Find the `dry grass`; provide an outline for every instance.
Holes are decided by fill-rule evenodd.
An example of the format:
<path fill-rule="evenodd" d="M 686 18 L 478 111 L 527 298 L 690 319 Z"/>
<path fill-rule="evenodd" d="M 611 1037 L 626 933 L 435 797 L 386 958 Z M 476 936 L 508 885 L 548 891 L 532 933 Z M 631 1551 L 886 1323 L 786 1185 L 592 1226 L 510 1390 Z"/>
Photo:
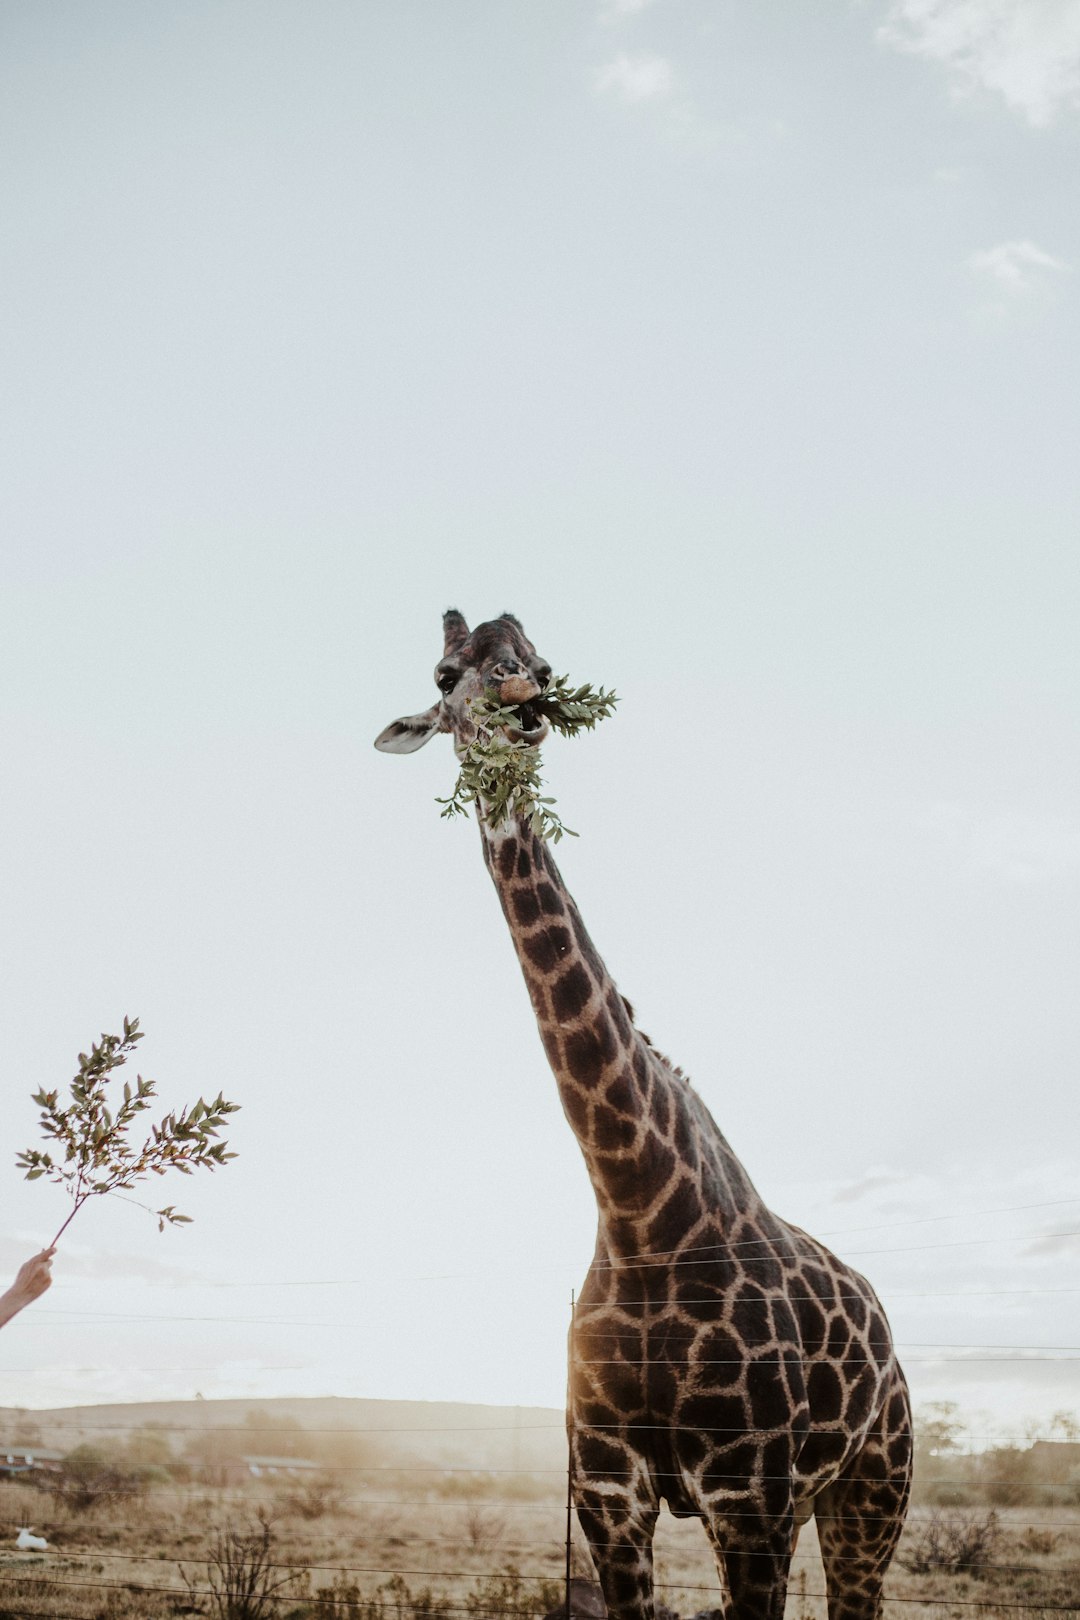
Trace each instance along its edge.
<path fill-rule="evenodd" d="M 249 1528 L 260 1505 L 273 1515 L 275 1564 L 296 1568 L 297 1592 L 275 1606 L 280 1620 L 414 1620 L 414 1614 L 481 1620 L 490 1612 L 526 1620 L 558 1602 L 564 1562 L 564 1508 L 538 1481 L 531 1501 L 505 1498 L 491 1477 L 473 1476 L 469 1496 L 449 1495 L 404 1474 L 387 1476 L 378 1490 L 341 1499 L 329 1491 L 324 1512 L 310 1513 L 311 1501 L 269 1484 L 229 1490 L 176 1486 L 150 1488 L 141 1498 L 77 1510 L 25 1485 L 0 1484 L 0 1620 L 36 1615 L 75 1620 L 163 1620 L 195 1613 L 177 1566 L 204 1588 L 206 1561 L 223 1527 Z M 1080 1618 L 1080 1513 L 1075 1509 L 998 1509 L 1000 1531 L 991 1568 L 918 1574 L 895 1563 L 888 1585 L 887 1620 L 1032 1620 Z M 684 1616 L 718 1605 L 719 1591 L 711 1555 L 699 1524 L 663 1516 L 656 1539 L 658 1599 Z M 812 1524 L 800 1538 L 786 1620 L 825 1620 L 824 1582 Z M 30 1523 L 51 1542 L 47 1554 L 18 1554 L 13 1547 L 16 1526 Z M 930 1509 L 917 1509 L 906 1539 L 912 1549 L 925 1531 Z M 579 1531 L 575 1532 L 574 1573 L 592 1573 Z M 506 1579 L 507 1569 L 518 1570 L 522 1580 Z"/>

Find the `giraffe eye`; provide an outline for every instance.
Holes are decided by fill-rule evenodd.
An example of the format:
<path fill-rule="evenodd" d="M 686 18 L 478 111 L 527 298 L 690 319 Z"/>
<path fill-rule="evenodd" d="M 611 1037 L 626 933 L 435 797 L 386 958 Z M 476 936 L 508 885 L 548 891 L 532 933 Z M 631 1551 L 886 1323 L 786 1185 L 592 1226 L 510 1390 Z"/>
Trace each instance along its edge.
<path fill-rule="evenodd" d="M 445 669 L 438 672 L 436 678 L 437 685 L 444 695 L 448 695 L 455 687 L 459 678 L 458 672 L 450 669 Z"/>

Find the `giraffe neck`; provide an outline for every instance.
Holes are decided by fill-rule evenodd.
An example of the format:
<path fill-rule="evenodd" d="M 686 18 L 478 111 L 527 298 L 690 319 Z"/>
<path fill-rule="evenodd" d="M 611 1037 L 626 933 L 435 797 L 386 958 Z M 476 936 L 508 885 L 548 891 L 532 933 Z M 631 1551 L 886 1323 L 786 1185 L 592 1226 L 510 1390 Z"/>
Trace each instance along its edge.
<path fill-rule="evenodd" d="M 611 1246 L 669 1247 L 680 1226 L 680 1210 L 689 1211 L 709 1161 L 716 1162 L 701 1139 L 706 1134 L 738 1165 L 690 1086 L 634 1025 L 632 1010 L 619 992 L 591 940 L 545 841 L 515 821 L 492 830 L 481 820 L 484 854 L 506 917 L 530 995 L 548 1060 L 557 1080 L 564 1111 L 580 1145 L 597 1198 L 602 1232 Z M 711 1203 L 716 1210 L 717 1188 L 711 1188 Z"/>

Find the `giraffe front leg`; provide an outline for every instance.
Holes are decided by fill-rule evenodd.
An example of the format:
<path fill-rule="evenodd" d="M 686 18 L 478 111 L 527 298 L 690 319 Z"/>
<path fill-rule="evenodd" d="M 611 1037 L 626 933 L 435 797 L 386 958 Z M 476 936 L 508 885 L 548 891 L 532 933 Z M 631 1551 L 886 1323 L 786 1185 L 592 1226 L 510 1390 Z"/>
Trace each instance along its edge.
<path fill-rule="evenodd" d="M 734 1505 L 730 1502 L 710 1506 L 705 1513 L 705 1527 L 713 1545 L 727 1597 L 723 1620 L 783 1620 L 791 1560 L 795 1541 L 794 1511 L 791 1494 L 777 1492 L 772 1500 L 764 1504 L 753 1502 L 749 1493 Z"/>
<path fill-rule="evenodd" d="M 659 1505 L 648 1464 L 625 1435 L 579 1427 L 573 1435 L 575 1498 L 578 1521 L 589 1544 L 610 1620 L 654 1620 L 653 1540 Z"/>
<path fill-rule="evenodd" d="M 607 1489 L 601 1491 L 586 1485 L 579 1490 L 577 1516 L 590 1548 L 610 1620 L 654 1620 L 653 1540 L 657 1511 L 624 1496 L 612 1497 Z"/>

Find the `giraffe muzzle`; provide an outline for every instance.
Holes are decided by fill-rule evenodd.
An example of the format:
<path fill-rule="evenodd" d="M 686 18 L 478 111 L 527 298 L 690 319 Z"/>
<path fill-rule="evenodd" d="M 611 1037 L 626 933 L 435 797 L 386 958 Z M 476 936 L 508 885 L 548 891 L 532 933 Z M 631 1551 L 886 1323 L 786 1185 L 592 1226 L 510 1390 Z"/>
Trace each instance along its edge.
<path fill-rule="evenodd" d="M 534 747 L 545 738 L 550 728 L 546 719 L 533 705 L 533 700 L 540 695 L 541 689 L 536 681 L 525 675 L 514 675 L 504 680 L 498 688 L 500 700 L 505 704 L 517 708 L 518 724 L 504 728 L 506 736 L 512 741 L 522 741 Z"/>
<path fill-rule="evenodd" d="M 499 687 L 500 700 L 505 704 L 526 704 L 540 694 L 540 688 L 538 683 L 526 675 L 513 675 L 503 680 Z"/>

